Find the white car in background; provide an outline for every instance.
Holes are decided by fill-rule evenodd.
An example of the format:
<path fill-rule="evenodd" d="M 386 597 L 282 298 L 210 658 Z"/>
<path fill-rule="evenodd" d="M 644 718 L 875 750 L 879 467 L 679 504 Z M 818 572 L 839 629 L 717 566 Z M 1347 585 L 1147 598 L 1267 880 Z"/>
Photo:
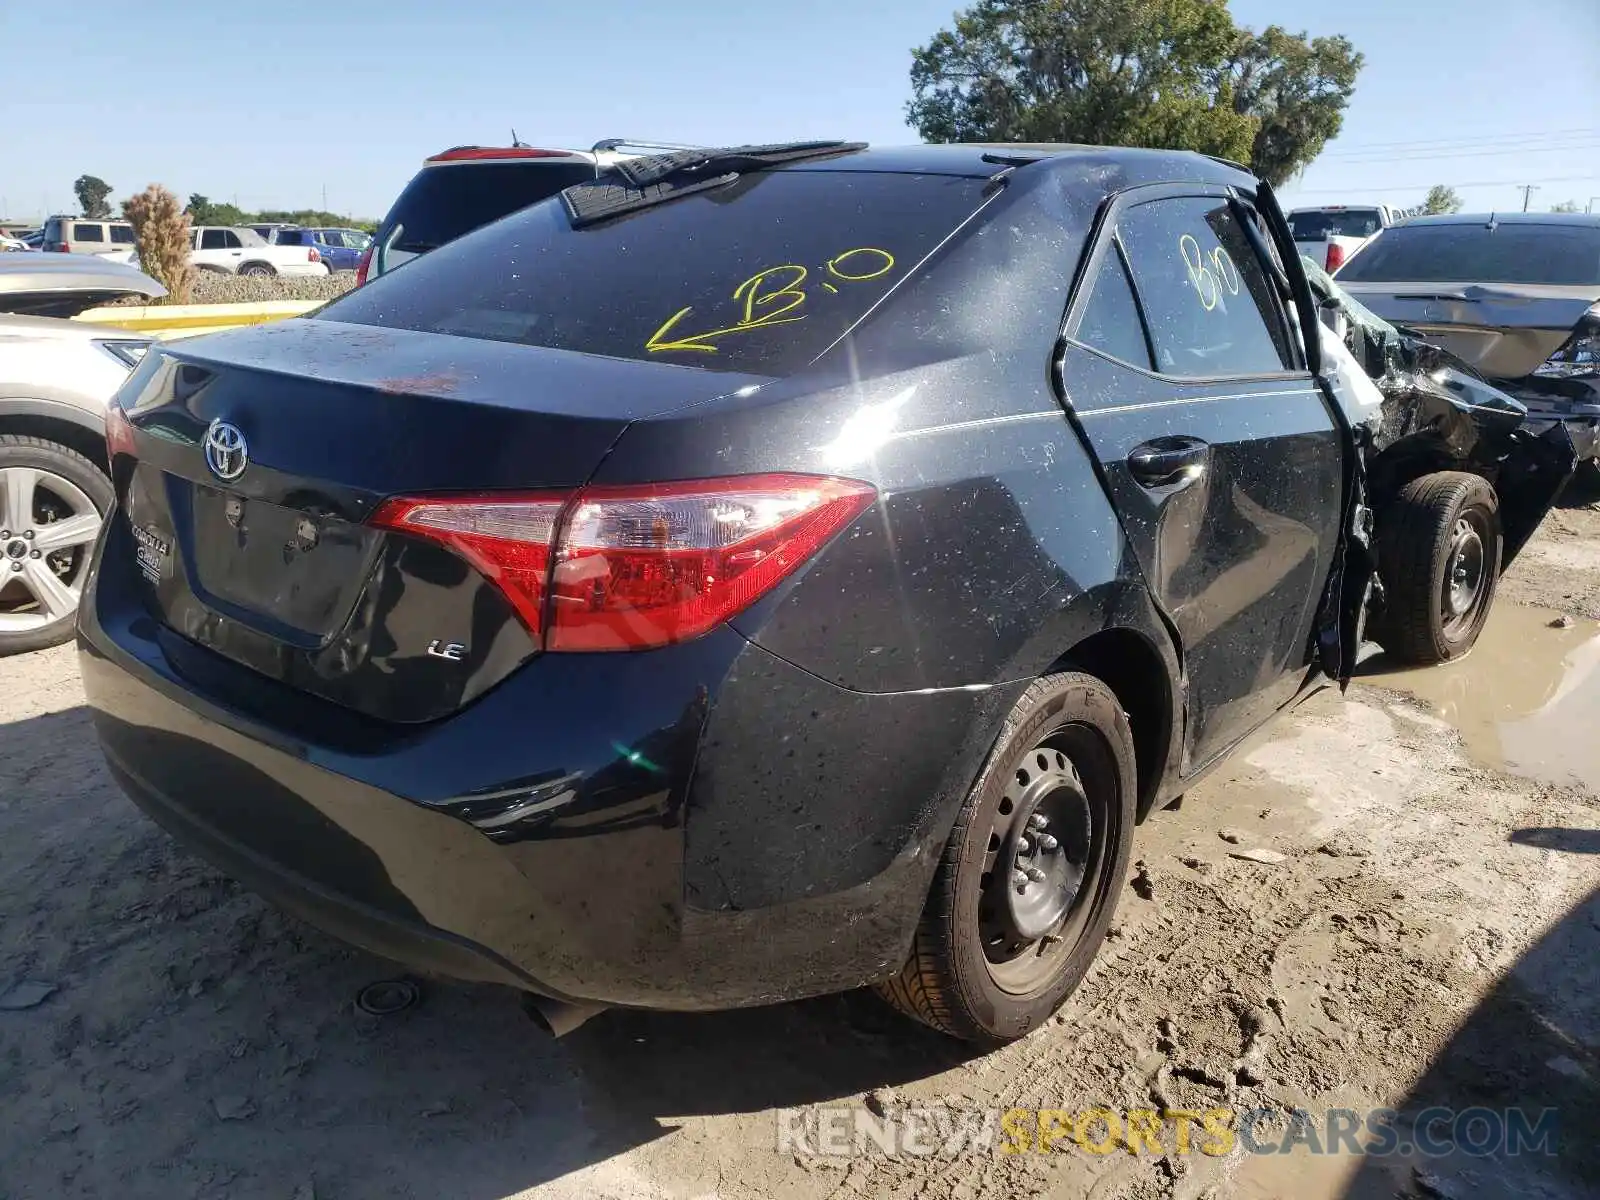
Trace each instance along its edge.
<path fill-rule="evenodd" d="M 150 344 L 149 338 L 65 318 L 128 296 L 154 300 L 167 294 L 162 284 L 130 267 L 85 254 L 0 254 L 0 658 L 57 644 L 71 637 L 79 595 L 88 574 L 92 546 L 114 495 L 106 473 L 105 418 L 108 403 Z"/>
<path fill-rule="evenodd" d="M 1401 210 L 1388 205 L 1349 206 L 1332 205 L 1313 208 L 1299 208 L 1287 213 L 1287 219 L 1298 250 L 1332 274 L 1383 230 L 1400 223 L 1405 219 Z"/>
<path fill-rule="evenodd" d="M 315 247 L 272 245 L 249 227 L 197 226 L 192 231 L 192 251 L 190 261 L 196 268 L 246 276 L 323 276 L 330 273 Z"/>

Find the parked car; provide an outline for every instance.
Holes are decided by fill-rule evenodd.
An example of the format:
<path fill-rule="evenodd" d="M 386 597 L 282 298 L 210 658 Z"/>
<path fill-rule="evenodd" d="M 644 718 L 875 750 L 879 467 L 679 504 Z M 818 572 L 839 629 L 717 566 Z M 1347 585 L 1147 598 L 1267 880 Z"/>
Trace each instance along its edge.
<path fill-rule="evenodd" d="M 109 257 L 120 262 L 130 262 L 135 252 L 135 239 L 132 225 L 124 220 L 106 220 L 53 216 L 48 219 L 42 231 L 41 248 L 46 251 L 86 254 Z"/>
<path fill-rule="evenodd" d="M 1532 429 L 1563 421 L 1583 458 L 1600 460 L 1600 215 L 1512 213 L 1418 217 L 1386 232 L 1337 274 L 1340 285 L 1380 316 L 1411 329 L 1465 359 L 1528 407 Z"/>
<path fill-rule="evenodd" d="M 44 230 L 40 229 L 19 235 L 20 239 L 24 244 L 25 248 L 32 251 L 38 251 L 42 250 L 44 235 Z"/>
<path fill-rule="evenodd" d="M 1327 271 L 1333 273 L 1382 230 L 1400 223 L 1404 218 L 1400 210 L 1387 205 L 1361 206 L 1336 205 L 1292 210 L 1287 217 L 1299 252 L 1311 258 Z"/>
<path fill-rule="evenodd" d="M 249 228 L 237 227 L 200 226 L 193 229 L 191 261 L 196 268 L 248 276 L 288 276 L 327 275 L 328 269 L 316 248 L 270 244 Z"/>
<path fill-rule="evenodd" d="M 423 969 L 522 988 L 548 1028 L 561 1032 L 605 1004 L 692 1010 L 766 1003 L 871 984 L 903 1011 L 954 1036 L 992 1043 L 1035 1030 L 1078 984 L 1105 938 L 1140 823 L 1321 678 L 1348 678 L 1365 624 L 1398 659 L 1430 663 L 1465 654 L 1484 625 L 1498 576 L 1573 470 L 1570 444 L 1524 433 L 1521 407 L 1448 357 L 1309 284 L 1270 189 L 1236 166 L 1178 151 L 804 143 L 649 156 L 459 239 L 296 321 L 158 346 L 133 375 L 108 423 L 118 501 L 80 614 L 83 683 L 112 775 L 154 818 L 251 886 L 344 938 Z"/>
<path fill-rule="evenodd" d="M 285 222 L 263 222 L 249 225 L 250 229 L 265 240 L 271 242 L 277 230 L 299 228 L 297 224 Z"/>
<path fill-rule="evenodd" d="M 166 291 L 157 281 L 131 268 L 93 258 L 58 255 L 14 255 L 0 260 L 0 656 L 46 647 L 69 639 L 94 540 L 114 495 L 105 468 L 104 428 L 108 402 L 148 346 L 148 338 L 62 319 L 126 296 L 161 297 Z"/>
<path fill-rule="evenodd" d="M 391 270 L 408 260 L 552 195 L 571 185 L 595 179 L 597 172 L 632 155 L 624 147 L 652 148 L 652 144 L 613 139 L 587 150 L 534 148 L 522 145 L 510 147 L 458 146 L 429 157 L 396 200 L 373 237 L 364 264 L 358 266 L 358 283 Z"/>
<path fill-rule="evenodd" d="M 371 235 L 355 230 L 336 228 L 286 228 L 274 230 L 270 241 L 276 245 L 315 247 L 329 271 L 356 270 L 364 252 L 371 243 Z"/>
<path fill-rule="evenodd" d="M 28 249 L 25 242 L 19 237 L 13 237 L 0 230 L 0 252 L 21 252 Z"/>

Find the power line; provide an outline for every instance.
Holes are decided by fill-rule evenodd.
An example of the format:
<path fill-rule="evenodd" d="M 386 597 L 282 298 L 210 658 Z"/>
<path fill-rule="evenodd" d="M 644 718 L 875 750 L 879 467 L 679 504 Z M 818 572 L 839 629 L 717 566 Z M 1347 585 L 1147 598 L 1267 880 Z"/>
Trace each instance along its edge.
<path fill-rule="evenodd" d="M 1466 148 L 1443 150 L 1437 153 L 1396 152 L 1378 156 L 1359 158 L 1346 158 L 1333 160 L 1336 165 L 1349 166 L 1390 162 L 1401 160 L 1408 162 L 1461 158 L 1473 158 L 1512 155 L 1527 155 L 1543 153 L 1565 153 L 1600 150 L 1600 139 L 1563 145 L 1542 147 Z M 1314 162 L 1321 162 L 1329 158 L 1321 154 Z"/>
<path fill-rule="evenodd" d="M 1335 194 L 1347 194 L 1356 190 L 1370 191 L 1379 188 L 1388 191 L 1404 191 L 1430 188 L 1442 182 L 1436 179 L 1417 183 L 1396 184 L 1385 182 L 1380 185 L 1358 185 L 1332 188 L 1310 189 L 1294 189 L 1294 195 Z M 1527 185 L 1517 179 L 1506 179 L 1466 181 L 1444 181 L 1441 186 L 1458 188 L 1504 186 L 1522 187 Z M 1536 181 L 1536 185 L 1569 182 L 1591 182 L 1600 180 L 1600 174 L 1559 177 L 1549 177 Z"/>
<path fill-rule="evenodd" d="M 1545 129 L 1477 135 L 1468 138 L 1457 134 L 1383 142 L 1335 142 L 1328 154 L 1359 153 L 1378 150 L 1401 150 L 1413 147 L 1425 147 L 1444 144 L 1478 145 L 1511 141 L 1543 140 L 1577 136 L 1585 137 L 1600 134 L 1600 128 L 1587 127 L 1556 130 Z"/>

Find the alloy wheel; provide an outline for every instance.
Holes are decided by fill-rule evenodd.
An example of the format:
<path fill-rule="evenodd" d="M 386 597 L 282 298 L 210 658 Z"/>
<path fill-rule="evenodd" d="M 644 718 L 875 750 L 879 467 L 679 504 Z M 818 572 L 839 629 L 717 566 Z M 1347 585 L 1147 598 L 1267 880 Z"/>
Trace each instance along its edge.
<path fill-rule="evenodd" d="M 30 632 L 74 615 L 88 569 L 92 545 L 98 534 L 103 519 L 90 497 L 80 488 L 55 472 L 24 466 L 0 467 L 0 634 Z"/>

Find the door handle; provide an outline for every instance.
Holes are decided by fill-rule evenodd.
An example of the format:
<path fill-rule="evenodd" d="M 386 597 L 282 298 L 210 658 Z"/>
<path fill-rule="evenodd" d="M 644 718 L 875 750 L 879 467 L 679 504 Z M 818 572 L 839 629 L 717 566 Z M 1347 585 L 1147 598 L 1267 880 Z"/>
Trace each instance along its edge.
<path fill-rule="evenodd" d="M 1139 485 L 1149 488 L 1165 487 L 1195 479 L 1203 470 L 1211 447 L 1201 439 L 1184 436 L 1169 436 L 1153 439 L 1140 445 L 1130 452 L 1126 460 L 1130 473 Z"/>

